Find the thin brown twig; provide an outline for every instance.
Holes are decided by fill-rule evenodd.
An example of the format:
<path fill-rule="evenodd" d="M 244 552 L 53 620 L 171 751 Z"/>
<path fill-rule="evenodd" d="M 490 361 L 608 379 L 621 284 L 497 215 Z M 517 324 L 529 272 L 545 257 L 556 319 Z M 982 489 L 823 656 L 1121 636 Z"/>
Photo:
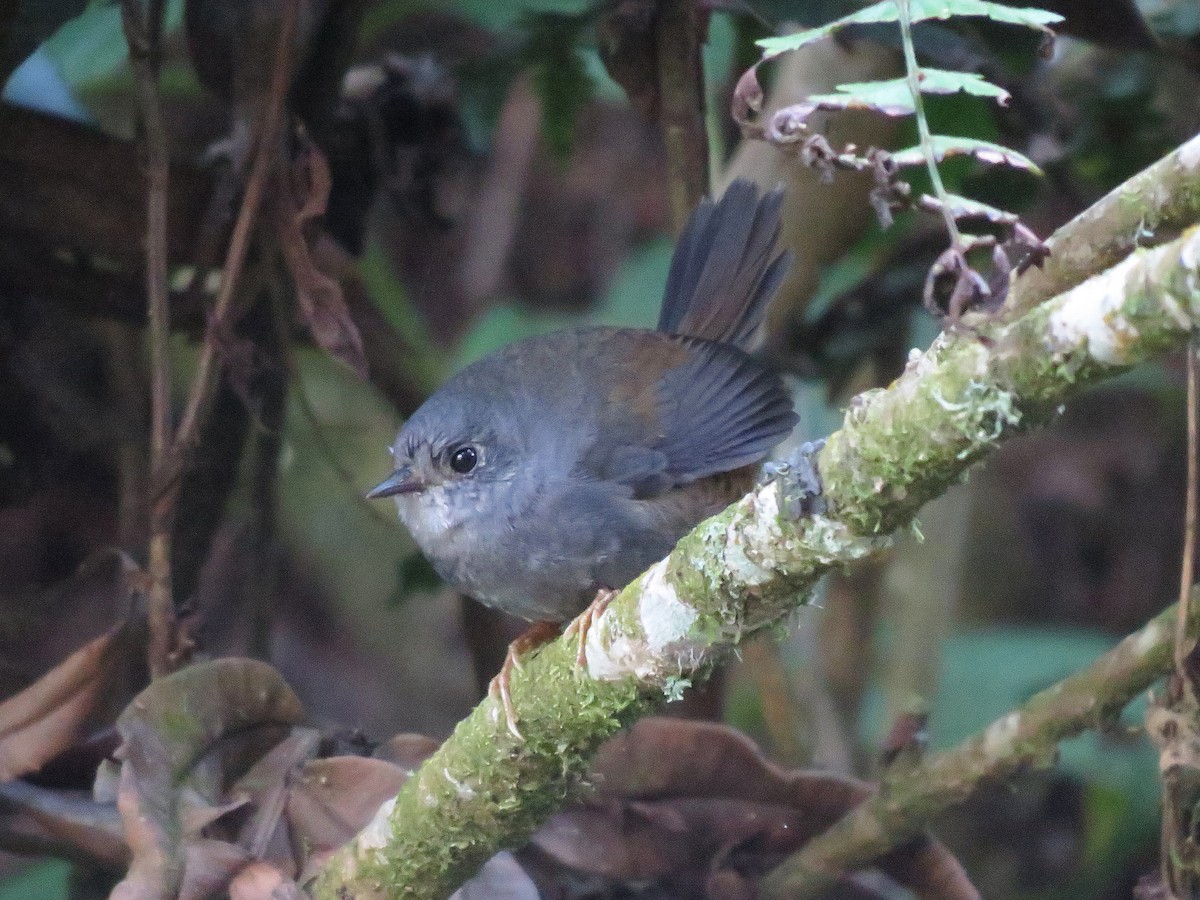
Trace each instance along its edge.
<path fill-rule="evenodd" d="M 1200 478 L 1198 459 L 1197 390 L 1197 355 L 1200 351 L 1200 345 L 1194 338 L 1187 351 L 1187 476 L 1184 543 L 1180 577 L 1179 612 L 1176 624 L 1174 652 L 1175 669 L 1185 681 L 1185 662 L 1192 649 L 1189 645 L 1189 628 L 1190 616 L 1189 603 L 1194 576 L 1194 557 L 1197 527 L 1198 485 Z"/>
<path fill-rule="evenodd" d="M 297 25 L 299 0 L 290 0 L 284 9 L 272 72 L 269 94 L 255 142 L 251 167 L 242 204 L 233 231 L 222 274 L 221 284 L 206 331 L 197 372 L 175 439 L 176 456 L 183 457 L 195 443 L 203 421 L 210 409 L 221 367 L 221 355 L 237 285 L 244 265 L 257 216 L 273 166 L 276 162 L 292 68 L 292 53 Z"/>
<path fill-rule="evenodd" d="M 149 638 L 147 663 L 153 677 L 169 672 L 175 624 L 170 565 L 173 505 L 161 502 L 161 492 L 170 464 L 170 388 L 167 220 L 169 158 L 158 84 L 163 0 L 149 0 L 144 16 L 139 0 L 122 0 L 122 16 L 140 116 L 146 159 L 147 204 L 145 245 L 149 335 L 151 351 L 151 404 L 152 416 L 150 455 L 151 485 L 155 494 L 151 504 L 148 567 L 151 583 L 148 601 Z"/>
<path fill-rule="evenodd" d="M 709 170 L 701 38 L 700 5 L 690 0 L 665 0 L 659 6 L 656 23 L 656 34 L 660 104 L 660 125 L 666 150 L 669 198 L 673 233 L 679 234 L 691 213 L 707 193 Z"/>
<path fill-rule="evenodd" d="M 1197 510 L 1197 355 L 1200 345 L 1194 335 L 1187 349 L 1187 476 L 1184 541 L 1180 573 L 1180 597 L 1173 638 L 1173 673 L 1161 697 L 1153 697 L 1145 717 L 1147 734 L 1159 751 L 1162 797 L 1160 852 L 1160 874 L 1166 897 L 1196 897 L 1197 867 L 1191 848 L 1194 843 L 1192 823 L 1197 800 L 1197 769 L 1194 750 L 1197 734 L 1198 709 L 1195 682 L 1187 670 L 1188 659 L 1195 645 L 1195 623 L 1191 621 Z"/>
<path fill-rule="evenodd" d="M 118 544 L 125 549 L 144 545 L 149 535 L 146 502 L 151 493 L 145 443 L 144 400 L 148 393 L 148 376 L 143 359 L 143 343 L 141 329 L 119 320 L 102 320 L 97 323 L 106 349 L 105 379 L 111 386 L 111 401 L 117 433 L 116 451 L 118 510 Z"/>

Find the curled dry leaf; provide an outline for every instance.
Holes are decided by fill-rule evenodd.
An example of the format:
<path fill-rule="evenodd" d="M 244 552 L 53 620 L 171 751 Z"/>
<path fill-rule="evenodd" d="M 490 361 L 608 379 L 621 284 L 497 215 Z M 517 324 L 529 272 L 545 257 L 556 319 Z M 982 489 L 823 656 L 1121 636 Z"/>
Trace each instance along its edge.
<path fill-rule="evenodd" d="M 433 740 L 401 734 L 383 747 L 398 762 L 352 755 L 315 759 L 323 743 L 318 730 L 304 726 L 301 704 L 276 671 L 265 663 L 240 659 L 225 659 L 195 665 L 155 682 L 139 695 L 117 722 L 123 741 L 118 803 L 133 858 L 132 867 L 113 895 L 118 900 L 171 897 L 190 900 L 229 895 L 248 899 L 300 897 L 297 879 L 317 870 L 328 854 L 366 826 L 384 802 L 395 796 L 413 769 L 438 746 Z"/>
<path fill-rule="evenodd" d="M 254 660 L 226 659 L 197 664 L 154 682 L 135 699 L 117 721 L 124 742 L 119 753 L 123 763 L 117 801 L 133 856 L 132 867 L 112 895 L 117 900 L 171 897 L 205 897 L 221 891 L 251 856 L 245 849 L 233 843 L 209 838 L 203 833 L 222 816 L 241 807 L 221 794 L 232 773 L 246 770 L 248 760 L 257 760 L 304 717 L 301 703 L 272 667 Z M 208 816 L 199 809 L 206 804 L 214 808 Z"/>
<path fill-rule="evenodd" d="M 731 116 L 741 129 L 744 136 L 748 138 L 762 138 L 762 127 L 754 121 L 754 117 L 761 112 L 764 101 L 764 93 L 757 76 L 757 66 L 750 66 L 738 80 L 732 98 Z"/>
<path fill-rule="evenodd" d="M 293 280 L 301 314 L 317 343 L 332 356 L 344 363 L 361 378 L 366 378 L 367 370 L 362 338 L 349 312 L 339 283 L 316 266 L 306 230 L 311 221 L 325 213 L 331 184 L 329 167 L 321 151 L 307 137 L 301 136 L 299 149 L 290 167 L 279 172 L 275 180 L 275 215 L 281 251 Z"/>
<path fill-rule="evenodd" d="M 93 718 L 98 706 L 117 688 L 127 683 L 131 664 L 140 666 L 146 637 L 144 610 L 134 608 L 145 587 L 145 576 L 141 569 L 124 554 L 108 552 L 87 561 L 82 568 L 104 568 L 100 574 L 111 584 L 110 589 L 126 595 L 127 617 L 109 631 L 81 647 L 27 688 L 0 704 L 0 781 L 8 781 L 38 769 L 46 762 L 70 747 Z"/>

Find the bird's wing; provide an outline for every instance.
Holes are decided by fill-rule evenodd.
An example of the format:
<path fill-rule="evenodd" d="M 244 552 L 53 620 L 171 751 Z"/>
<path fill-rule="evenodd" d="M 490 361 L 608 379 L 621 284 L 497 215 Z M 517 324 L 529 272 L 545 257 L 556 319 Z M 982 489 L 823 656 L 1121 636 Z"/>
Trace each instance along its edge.
<path fill-rule="evenodd" d="M 731 346 L 703 340 L 672 337 L 653 332 L 615 332 L 607 347 L 609 360 L 624 360 L 624 365 L 610 366 L 612 382 L 595 430 L 581 459 L 583 474 L 628 486 L 636 497 L 653 496 L 663 490 L 761 461 L 791 430 L 797 420 L 790 397 L 779 376 L 748 355 Z"/>

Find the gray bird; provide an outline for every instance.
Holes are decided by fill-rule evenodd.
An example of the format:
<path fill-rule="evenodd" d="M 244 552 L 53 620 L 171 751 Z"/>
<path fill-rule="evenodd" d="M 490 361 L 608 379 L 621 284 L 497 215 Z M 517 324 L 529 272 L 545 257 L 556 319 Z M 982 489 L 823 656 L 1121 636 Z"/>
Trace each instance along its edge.
<path fill-rule="evenodd" d="M 746 352 L 787 269 L 791 255 L 774 251 L 780 228 L 781 189 L 760 197 L 753 183 L 735 180 L 718 203 L 705 200 L 689 219 L 673 255 L 657 330 L 596 327 L 570 329 L 519 341 L 463 369 L 427 400 L 402 427 L 392 449 L 396 470 L 367 496 L 395 497 L 401 519 L 442 579 L 473 598 L 534 622 L 560 623 L 582 613 L 599 591 L 623 586 L 670 552 L 682 534 L 749 491 L 768 452 L 790 433 L 797 419 L 781 378 Z M 545 639 L 546 626 L 515 643 L 493 689 L 501 695 L 512 731 L 515 719 L 507 693 L 507 674 L 522 650 Z"/>

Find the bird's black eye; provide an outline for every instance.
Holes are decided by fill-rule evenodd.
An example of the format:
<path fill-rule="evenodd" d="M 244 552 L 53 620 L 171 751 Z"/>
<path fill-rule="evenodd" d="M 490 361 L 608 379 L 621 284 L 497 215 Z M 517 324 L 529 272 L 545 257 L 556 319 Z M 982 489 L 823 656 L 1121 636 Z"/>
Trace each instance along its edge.
<path fill-rule="evenodd" d="M 474 447 L 467 445 L 454 450 L 450 457 L 450 466 L 453 471 L 460 474 L 466 474 L 472 471 L 476 467 L 478 460 L 478 456 Z"/>

